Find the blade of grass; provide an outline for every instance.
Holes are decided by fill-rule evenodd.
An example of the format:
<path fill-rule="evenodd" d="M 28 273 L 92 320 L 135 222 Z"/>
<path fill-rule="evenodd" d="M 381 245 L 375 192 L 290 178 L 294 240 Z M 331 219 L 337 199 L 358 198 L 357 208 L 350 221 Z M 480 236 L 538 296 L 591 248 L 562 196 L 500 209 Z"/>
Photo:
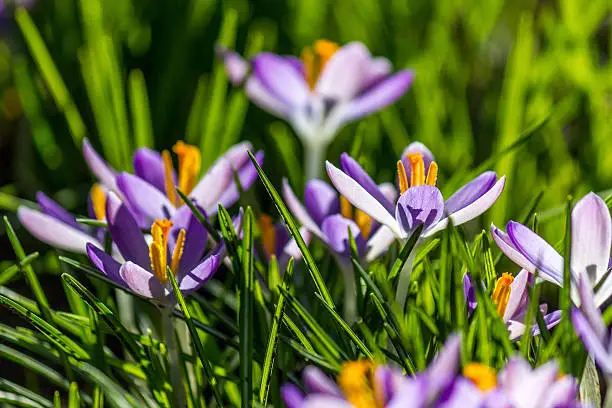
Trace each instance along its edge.
<path fill-rule="evenodd" d="M 253 342 L 254 290 L 253 245 L 253 214 L 251 208 L 247 207 L 245 214 L 243 226 L 242 256 L 241 275 L 240 298 L 239 326 L 240 334 L 240 373 L 241 407 L 246 408 L 252 406 L 252 383 L 253 369 L 252 360 Z"/>
<path fill-rule="evenodd" d="M 129 86 L 129 95 L 133 126 L 133 131 L 135 142 L 137 148 L 143 147 L 154 148 L 154 138 L 150 113 L 149 100 L 144 75 L 141 70 L 136 69 L 131 71 L 128 78 Z"/>

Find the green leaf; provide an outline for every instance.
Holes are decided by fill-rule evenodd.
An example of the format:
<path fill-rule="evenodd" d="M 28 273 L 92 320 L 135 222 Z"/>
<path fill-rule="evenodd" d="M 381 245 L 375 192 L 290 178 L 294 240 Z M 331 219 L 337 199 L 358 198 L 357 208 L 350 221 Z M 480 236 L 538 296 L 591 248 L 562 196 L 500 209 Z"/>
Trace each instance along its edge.
<path fill-rule="evenodd" d="M 143 147 L 154 148 L 154 138 L 150 114 L 149 101 L 146 84 L 143 72 L 139 68 L 131 71 L 128 78 L 129 86 L 129 97 L 132 116 L 133 127 L 133 131 L 135 142 L 137 148 Z"/>
<path fill-rule="evenodd" d="M 18 395 L 20 395 L 28 399 L 42 407 L 53 407 L 53 403 L 47 399 L 36 393 L 20 385 L 14 383 L 6 379 L 0 377 L 0 390 L 1 390 Z"/>
<path fill-rule="evenodd" d="M 184 202 L 189 208 L 198 221 L 204 226 L 207 231 L 216 242 L 220 242 L 221 237 L 219 235 L 218 231 L 212 226 L 208 220 L 197 207 L 192 200 L 187 197 L 180 189 L 176 188 L 176 190 L 179 195 Z"/>
<path fill-rule="evenodd" d="M 268 193 L 272 199 L 280 215 L 285 223 L 290 234 L 295 240 L 304 259 L 304 261 L 317 288 L 324 300 L 333 309 L 335 309 L 334 303 L 317 266 L 300 233 L 296 223 L 276 190 L 259 165 L 251 152 L 249 152 L 249 156 L 259 175 Z"/>
<path fill-rule="evenodd" d="M 72 382 L 70 385 L 69 393 L 68 398 L 68 408 L 80 408 L 80 397 L 79 392 L 78 385 L 76 382 Z"/>
<path fill-rule="evenodd" d="M 403 268 L 412 251 L 414 250 L 423 230 L 424 224 L 420 224 L 417 228 L 413 233 L 401 250 L 399 256 L 394 263 L 390 273 L 389 272 L 388 280 L 393 280 L 399 273 Z"/>
<path fill-rule="evenodd" d="M 249 206 L 245 213 L 243 228 L 243 236 L 240 297 L 239 328 L 240 332 L 240 374 L 241 406 L 245 408 L 252 406 L 252 380 L 253 324 L 254 306 L 253 302 L 254 280 L 253 255 L 253 213 Z"/>
<path fill-rule="evenodd" d="M 0 273 L 0 286 L 10 281 L 14 276 L 16 274 L 26 266 L 31 264 L 34 260 L 38 258 L 39 254 L 38 251 L 28 255 L 16 264 L 10 266 Z"/>

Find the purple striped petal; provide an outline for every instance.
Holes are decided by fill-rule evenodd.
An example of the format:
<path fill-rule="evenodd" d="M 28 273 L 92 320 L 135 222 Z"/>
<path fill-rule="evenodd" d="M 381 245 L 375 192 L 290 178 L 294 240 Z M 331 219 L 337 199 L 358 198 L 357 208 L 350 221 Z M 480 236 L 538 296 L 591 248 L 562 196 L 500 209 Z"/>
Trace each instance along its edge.
<path fill-rule="evenodd" d="M 573 325 L 576 332 L 583 342 L 586 349 L 593 358 L 601 370 L 607 375 L 612 375 L 612 357 L 601 340 L 598 333 L 593 328 L 585 316 L 578 309 L 572 309 L 571 316 Z"/>
<path fill-rule="evenodd" d="M 235 52 L 230 50 L 224 46 L 216 45 L 215 50 L 217 57 L 223 61 L 228 77 L 234 86 L 238 86 L 242 84 L 250 70 L 250 64 Z"/>
<path fill-rule="evenodd" d="M 219 159 L 206 173 L 188 196 L 195 201 L 199 206 L 205 209 L 208 214 L 216 214 L 218 209 L 218 204 L 223 195 L 232 187 L 234 180 L 234 172 L 230 162 L 224 159 Z"/>
<path fill-rule="evenodd" d="M 117 187 L 115 179 L 117 175 L 117 172 L 109 166 L 107 162 L 95 151 L 87 139 L 84 139 L 82 148 L 83 150 L 83 155 L 91 171 L 98 179 L 103 184 L 109 189 L 112 190 L 117 191 Z"/>
<path fill-rule="evenodd" d="M 379 189 L 389 202 L 394 203 L 395 203 L 398 197 L 398 192 L 395 187 L 392 183 L 387 182 L 385 183 L 381 183 L 378 187 Z"/>
<path fill-rule="evenodd" d="M 600 197 L 593 193 L 589 193 L 576 204 L 571 215 L 572 228 L 571 267 L 574 272 L 578 274 L 587 273 L 593 284 L 598 283 L 607 270 L 612 242 L 612 222 L 609 210 L 606 204 Z"/>
<path fill-rule="evenodd" d="M 464 295 L 466 302 L 468 314 L 469 313 L 473 312 L 477 305 L 476 292 L 471 279 L 468 273 L 466 273 L 463 278 L 463 287 Z"/>
<path fill-rule="evenodd" d="M 87 254 L 94 265 L 110 279 L 123 286 L 127 286 L 120 273 L 121 264 L 114 259 L 108 254 L 90 243 L 89 242 L 86 246 Z"/>
<path fill-rule="evenodd" d="M 340 193 L 352 204 L 356 207 L 372 217 L 373 219 L 386 226 L 398 237 L 402 237 L 403 234 L 394 216 L 389 213 L 382 204 L 356 181 L 352 178 L 331 164 L 330 162 L 326 161 L 326 169 L 332 183 Z"/>
<path fill-rule="evenodd" d="M 323 222 L 321 228 L 325 238 L 326 243 L 337 253 L 348 258 L 350 254 L 350 249 L 349 236 L 348 232 L 349 228 L 357 246 L 358 253 L 362 255 L 365 245 L 365 241 L 357 225 L 354 221 L 347 219 L 340 215 L 337 214 L 326 217 Z"/>
<path fill-rule="evenodd" d="M 437 187 L 426 185 L 412 187 L 402 194 L 399 199 L 396 208 L 396 218 L 405 237 L 410 236 L 419 225 L 424 224 L 424 231 L 428 229 L 431 225 L 434 225 L 442 218 L 444 210 L 444 203 L 442 195 L 440 191 Z"/>
<path fill-rule="evenodd" d="M 335 383 L 318 368 L 313 366 L 307 366 L 303 372 L 303 381 L 306 388 L 309 393 L 316 393 L 325 394 L 338 397 L 342 397 L 343 395 L 341 391 Z"/>
<path fill-rule="evenodd" d="M 119 250 L 125 260 L 134 262 L 148 269 L 150 264 L 149 250 L 142 233 L 136 221 L 126 206 L 119 199 L 112 191 L 108 196 L 106 204 L 106 209 L 108 228 L 113 241 Z"/>
<path fill-rule="evenodd" d="M 537 268 L 515 248 L 511 240 L 507 234 L 492 224 L 490 229 L 492 237 L 499 248 L 506 256 L 516 264 L 522 268 L 534 274 L 535 274 Z"/>
<path fill-rule="evenodd" d="M 427 392 L 429 401 L 433 396 L 437 395 L 452 382 L 456 375 L 459 368 L 461 352 L 460 346 L 461 344 L 461 336 L 457 334 L 452 334 L 446 341 L 442 349 L 430 365 L 425 372 L 426 378 L 432 380 L 428 384 L 428 388 Z"/>
<path fill-rule="evenodd" d="M 512 221 L 507 224 L 507 233 L 515 247 L 527 260 L 534 264 L 540 272 L 540 277 L 561 286 L 563 281 L 563 275 L 564 265 L 563 258 L 546 241 L 522 224 Z"/>
<path fill-rule="evenodd" d="M 279 56 L 273 54 L 261 53 L 256 56 L 253 60 L 253 75 L 264 87 L 272 95 L 279 100 L 292 107 L 299 107 L 305 105 L 310 96 L 310 91 L 304 77 L 300 76 L 291 63 Z"/>
<path fill-rule="evenodd" d="M 247 151 L 253 151 L 253 147 L 251 143 L 247 141 L 245 141 L 230 147 L 217 161 L 224 159 L 230 162 L 234 170 L 238 171 L 244 167 L 242 166 L 246 166 L 253 167 Z"/>
<path fill-rule="evenodd" d="M 161 154 L 148 148 L 140 148 L 134 153 L 133 164 L 135 174 L 139 177 L 155 187 L 161 192 L 165 194 L 166 190 L 165 181 L 165 170 L 163 160 Z M 173 168 L 172 173 L 175 186 L 177 184 L 175 172 Z"/>
<path fill-rule="evenodd" d="M 121 266 L 120 271 L 120 275 L 125 282 L 127 287 L 134 292 L 142 297 L 160 300 L 164 300 L 170 293 L 153 274 L 132 262 L 128 261 Z"/>
<path fill-rule="evenodd" d="M 35 237 L 39 240 L 53 247 L 64 250 L 77 253 L 85 254 L 86 250 L 86 244 L 91 243 L 97 246 L 102 246 L 95 238 L 83 232 L 82 230 L 74 228 L 55 218 L 24 206 L 20 206 L 17 212 L 18 219 L 25 228 Z"/>
<path fill-rule="evenodd" d="M 239 168 L 234 170 L 238 171 L 238 178 L 240 182 L 241 190 L 244 191 L 248 190 L 258 178 L 257 170 L 251 162 L 247 154 L 248 163 L 246 163 Z M 228 208 L 239 200 L 239 191 L 234 181 L 226 190 L 220 197 L 218 201 L 225 207 Z M 255 158 L 260 167 L 263 165 L 264 155 L 263 151 L 255 152 Z"/>
<path fill-rule="evenodd" d="M 387 58 L 381 57 L 377 57 L 370 60 L 370 62 L 363 69 L 359 93 L 363 93 L 376 84 L 391 74 L 392 70 L 392 64 Z"/>
<path fill-rule="evenodd" d="M 516 276 L 510 286 L 510 294 L 504 314 L 503 319 L 506 322 L 510 320 L 517 319 L 518 316 L 524 315 L 528 300 L 528 290 L 529 271 L 522 269 Z"/>
<path fill-rule="evenodd" d="M 281 386 L 281 394 L 284 402 L 287 408 L 302 408 L 305 398 L 304 394 L 300 390 L 299 388 L 292 384 L 288 383 Z"/>
<path fill-rule="evenodd" d="M 412 154 L 419 153 L 423 159 L 425 171 L 427 172 L 432 162 L 435 160 L 433 155 L 429 149 L 422 143 L 418 142 L 411 142 L 404 150 L 400 158 L 405 169 L 408 181 L 411 177 L 411 164 L 407 154 Z"/>
<path fill-rule="evenodd" d="M 414 72 L 410 70 L 404 70 L 388 77 L 369 89 L 368 91 L 358 96 L 347 104 L 343 117 L 343 122 L 349 122 L 360 118 L 382 109 L 395 102 L 407 92 L 414 79 Z"/>
<path fill-rule="evenodd" d="M 393 214 L 395 210 L 395 206 L 379 188 L 372 179 L 355 160 L 346 153 L 343 153 L 340 160 L 343 171 L 350 177 L 354 179 L 360 185 L 373 197 L 382 204 L 389 213 Z"/>
<path fill-rule="evenodd" d="M 579 281 L 578 283 L 580 299 L 580 307 L 585 318 L 587 319 L 591 326 L 602 342 L 606 339 L 607 333 L 607 329 L 605 325 L 600 312 L 596 305 L 593 290 L 588 278 L 584 275 L 580 275 Z"/>
<path fill-rule="evenodd" d="M 354 42 L 342 47 L 332 56 L 326 64 L 317 81 L 315 88 L 315 92 L 322 97 L 328 99 L 338 101 L 347 101 L 356 96 L 361 87 L 365 69 L 369 64 L 370 55 L 366 47 L 362 43 Z"/>
<path fill-rule="evenodd" d="M 306 209 L 299 200 L 293 191 L 287 179 L 283 179 L 283 197 L 289 209 L 295 218 L 307 229 L 322 239 L 324 239 L 324 235 L 316 222 L 311 217 Z"/>
<path fill-rule="evenodd" d="M 462 187 L 445 202 L 446 209 L 449 214 L 452 214 L 466 207 L 471 204 L 491 189 L 496 182 L 497 178 L 496 172 L 489 171 L 482 174 L 467 184 Z"/>
<path fill-rule="evenodd" d="M 188 206 L 184 205 L 177 211 L 172 219 L 173 225 L 169 233 L 168 240 L 168 248 L 171 255 L 176 245 L 176 239 L 181 229 L 185 229 L 185 240 L 183 248 L 183 252 L 179 266 L 179 270 L 184 271 L 188 271 L 194 268 L 201 260 L 206 248 L 208 233 L 204 227 L 193 214 Z M 201 212 L 206 215 L 203 209 L 199 208 Z"/>
<path fill-rule="evenodd" d="M 187 273 L 183 276 L 179 276 L 179 288 L 184 295 L 187 295 L 197 290 L 211 278 L 217 270 L 222 257 L 218 254 L 214 253 L 207 257 L 198 265 L 192 270 Z"/>
<path fill-rule="evenodd" d="M 453 225 L 457 226 L 467 222 L 479 216 L 489 209 L 497 200 L 503 191 L 505 183 L 505 176 L 503 176 L 488 191 L 470 204 L 443 219 L 424 234 L 424 238 L 429 237 L 438 232 L 446 228 L 450 219 Z"/>
<path fill-rule="evenodd" d="M 41 210 L 44 214 L 48 215 L 62 222 L 75 229 L 80 230 L 84 232 L 83 226 L 77 222 L 75 216 L 70 213 L 62 207 L 56 202 L 48 197 L 43 192 L 39 191 L 36 195 L 36 198 Z"/>
<path fill-rule="evenodd" d="M 315 179 L 308 182 L 305 188 L 304 199 L 304 204 L 309 214 L 319 226 L 327 216 L 331 214 L 338 213 L 340 210 L 340 205 L 337 192 L 328 184 L 324 181 Z"/>
<path fill-rule="evenodd" d="M 578 391 L 578 387 L 575 379 L 569 375 L 565 375 L 554 382 L 540 400 L 538 406 L 542 408 L 557 408 L 564 407 L 571 408 L 569 407 L 577 408 L 581 406 L 576 401 Z"/>
<path fill-rule="evenodd" d="M 254 77 L 249 77 L 245 86 L 245 91 L 250 100 L 254 102 L 259 107 L 281 118 L 287 118 L 291 112 L 292 107 L 272 93 L 261 82 L 261 81 Z"/>
<path fill-rule="evenodd" d="M 175 213 L 175 208 L 166 196 L 160 191 L 152 185 L 140 178 L 131 174 L 123 172 L 117 178 L 117 183 L 119 190 L 129 204 L 135 211 L 148 217 L 151 222 L 156 219 L 164 219 L 169 218 Z"/>

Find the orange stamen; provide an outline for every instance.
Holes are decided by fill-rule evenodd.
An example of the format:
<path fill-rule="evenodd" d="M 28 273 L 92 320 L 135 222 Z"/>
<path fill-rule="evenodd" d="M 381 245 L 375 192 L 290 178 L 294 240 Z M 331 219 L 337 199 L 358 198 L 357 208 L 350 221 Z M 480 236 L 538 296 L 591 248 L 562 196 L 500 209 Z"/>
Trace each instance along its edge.
<path fill-rule="evenodd" d="M 371 232 L 372 226 L 372 219 L 369 215 L 362 211 L 356 208 L 354 219 L 355 222 L 359 228 L 362 235 L 364 239 L 368 239 Z"/>
<path fill-rule="evenodd" d="M 463 372 L 463 376 L 470 380 L 482 391 L 488 391 L 496 386 L 496 376 L 495 372 L 492 368 L 482 364 L 478 363 L 469 363 L 464 367 Z"/>
<path fill-rule="evenodd" d="M 425 184 L 425 175 L 424 162 L 421 154 L 417 153 L 408 153 L 407 156 L 410 162 L 411 168 L 411 176 L 410 185 L 411 187 L 418 186 Z"/>
<path fill-rule="evenodd" d="M 405 168 L 402 161 L 398 160 L 397 164 L 398 182 L 400 191 L 400 195 L 404 193 L 404 192 L 408 190 L 409 186 L 406 173 Z"/>
<path fill-rule="evenodd" d="M 329 60 L 339 48 L 339 44 L 326 40 L 322 39 L 316 41 L 313 47 L 307 47 L 303 49 L 301 56 L 304 68 L 304 76 L 311 89 L 314 89 L 319 76 L 322 71 Z"/>
<path fill-rule="evenodd" d="M 259 216 L 259 226 L 261 234 L 262 246 L 269 256 L 275 255 L 276 243 L 276 230 L 273 224 L 272 219 L 270 216 L 263 214 Z"/>
<path fill-rule="evenodd" d="M 168 235 L 173 223 L 166 219 L 162 220 L 156 219 L 151 228 L 151 233 L 153 240 L 149 247 L 149 254 L 153 273 L 164 285 L 167 281 L 167 255 Z"/>
<path fill-rule="evenodd" d="M 181 229 L 177 237 L 175 246 L 173 252 L 171 262 L 171 269 L 172 273 L 176 276 L 178 272 L 181 258 L 182 258 L 184 248 L 186 233 L 185 229 Z"/>
<path fill-rule="evenodd" d="M 194 146 L 186 144 L 180 140 L 173 147 L 173 151 L 177 154 L 179 161 L 179 172 L 178 170 L 179 177 L 178 184 L 180 189 L 184 194 L 189 195 L 195 186 L 201 167 L 201 154 L 199 149 Z"/>
<path fill-rule="evenodd" d="M 173 168 L 172 159 L 170 155 L 169 151 L 165 150 L 162 152 L 162 156 L 164 167 L 164 177 L 166 193 L 167 196 L 172 205 L 177 206 L 177 197 L 173 177 Z"/>
<path fill-rule="evenodd" d="M 341 214 L 344 218 L 351 219 L 352 219 L 352 206 L 350 202 L 343 196 L 340 197 L 341 210 Z"/>
<path fill-rule="evenodd" d="M 382 395 L 382 390 L 378 390 L 377 383 L 374 377 L 376 367 L 373 362 L 366 360 L 359 360 L 345 363 L 342 366 L 340 374 L 337 379 L 338 385 L 343 392 L 347 400 L 356 408 L 382 408 L 384 405 L 384 395 Z"/>
<path fill-rule="evenodd" d="M 94 213 L 97 219 L 101 221 L 106 218 L 106 196 L 103 190 L 99 184 L 94 184 L 91 189 L 90 193 L 90 197 Z"/>
<path fill-rule="evenodd" d="M 511 285 L 514 281 L 514 277 L 508 273 L 503 273 L 501 277 L 497 280 L 492 296 L 492 300 L 495 305 L 499 316 L 503 317 L 508 303 L 509 297 L 511 293 Z"/>
<path fill-rule="evenodd" d="M 426 184 L 431 186 L 435 186 L 437 182 L 438 172 L 438 166 L 436 162 L 431 162 L 430 166 L 429 167 L 427 175 Z"/>

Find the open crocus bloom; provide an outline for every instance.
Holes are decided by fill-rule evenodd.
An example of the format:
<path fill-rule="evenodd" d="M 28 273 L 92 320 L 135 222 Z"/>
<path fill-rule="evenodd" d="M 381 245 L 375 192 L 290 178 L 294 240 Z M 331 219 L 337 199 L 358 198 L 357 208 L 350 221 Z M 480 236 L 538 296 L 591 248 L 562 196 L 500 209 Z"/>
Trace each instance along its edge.
<path fill-rule="evenodd" d="M 134 156 L 134 166 L 135 174 L 122 173 L 116 177 L 117 188 L 129 207 L 135 212 L 142 215 L 149 225 L 155 219 L 172 218 L 176 212 L 185 207 L 176 190 L 175 185 L 191 199 L 210 214 L 216 213 L 218 202 L 227 207 L 235 203 L 239 197 L 239 190 L 234 181 L 234 171 L 238 176 L 242 190 L 247 189 L 256 181 L 257 173 L 248 156 L 247 151 L 253 149 L 249 142 L 240 143 L 230 149 L 212 165 L 202 178 L 198 180 L 200 172 L 201 160 L 199 149 L 179 141 L 172 149 L 178 157 L 178 173 L 174 171 L 171 154 L 167 150 L 160 154 L 147 148 L 139 149 Z M 256 152 L 256 158 L 259 163 L 263 163 L 263 152 Z"/>
<path fill-rule="evenodd" d="M 387 228 L 381 228 L 369 243 L 368 260 L 374 259 L 385 251 L 388 246 L 396 239 L 407 240 L 420 224 L 425 224 L 421 237 L 426 238 L 444 229 L 450 221 L 456 226 L 471 220 L 480 215 L 493 205 L 503 190 L 506 176 L 497 179 L 496 173 L 489 171 L 482 174 L 461 188 L 446 201 L 436 186 L 438 168 L 430 151 L 424 145 L 415 142 L 408 146 L 397 163 L 400 194 L 396 202 L 388 198 L 355 160 L 345 153 L 341 157 L 342 171 L 327 161 L 327 172 L 334 186 L 351 204 Z"/>
<path fill-rule="evenodd" d="M 132 214 L 114 193 L 110 193 L 106 205 L 108 228 L 112 239 L 126 263 L 122 264 L 92 244 L 87 244 L 87 253 L 94 265 L 109 278 L 139 295 L 156 301 L 161 304 L 173 304 L 172 288 L 167 275 L 169 268 L 174 275 L 183 294 L 189 294 L 203 285 L 216 271 L 224 252 L 224 246 L 220 243 L 212 252 L 206 253 L 206 246 L 208 235 L 205 229 L 186 206 L 176 211 L 172 219 L 156 219 L 151 226 L 152 241 L 148 246 L 145 238 Z"/>
<path fill-rule="evenodd" d="M 572 308 L 572 320 L 574 328 L 576 332 L 584 343 L 586 349 L 606 376 L 612 376 L 612 337 L 611 333 L 606 326 L 598 307 L 595 302 L 593 290 L 588 279 L 584 275 L 580 277 L 579 286 L 579 295 L 581 299 L 581 304 L 580 309 Z"/>
<path fill-rule="evenodd" d="M 529 272 L 526 270 L 522 270 L 514 277 L 508 273 L 503 273 L 501 277 L 496 281 L 495 287 L 492 293 L 492 301 L 495 305 L 498 313 L 508 328 L 510 339 L 514 341 L 518 340 L 524 334 L 526 327 L 525 321 L 528 305 L 529 297 L 528 293 L 529 285 L 531 285 Z M 465 294 L 469 313 L 477 306 L 474 286 L 468 274 L 464 275 L 464 294 Z M 543 303 L 540 307 L 547 329 L 550 329 L 560 322 L 561 318 L 561 311 L 557 310 L 547 314 L 547 305 Z M 532 324 L 531 331 L 534 336 L 540 334 L 540 327 L 536 324 Z"/>
<path fill-rule="evenodd" d="M 425 407 L 436 406 L 438 400 L 447 386 L 454 380 L 458 369 L 460 357 L 460 338 L 452 335 L 428 369 L 413 378 L 402 375 L 400 371 L 390 367 L 375 364 L 367 360 L 348 362 L 344 364 L 335 383 L 316 367 L 308 367 L 304 370 L 303 377 L 307 394 L 303 394 L 297 387 L 291 384 L 284 384 L 282 391 L 283 397 L 288 408 L 314 408 L 318 407 L 337 408 L 380 408 Z"/>
<path fill-rule="evenodd" d="M 359 254 L 364 256 L 368 240 L 374 236 L 380 225 L 364 212 L 358 209 L 354 211 L 349 202 L 343 197 L 339 197 L 336 191 L 330 185 L 323 181 L 314 179 L 308 182 L 305 189 L 304 198 L 304 206 L 299 200 L 291 188 L 287 180 L 283 180 L 283 197 L 292 213 L 305 228 L 320 239 L 332 249 L 334 253 L 342 258 L 348 258 L 350 254 L 349 241 L 349 228 L 355 240 Z M 381 193 L 387 194 L 386 198 L 392 201 L 396 194 L 394 188 L 388 185 L 379 186 Z"/>
<path fill-rule="evenodd" d="M 313 162 L 307 162 L 309 178 L 315 178 L 319 173 L 310 173 L 321 165 L 322 154 L 339 129 L 345 124 L 379 110 L 393 103 L 407 91 L 415 76 L 411 70 L 403 70 L 393 74 L 391 62 L 385 58 L 373 57 L 363 43 L 353 42 L 342 46 L 326 40 L 319 40 L 312 46 L 303 50 L 301 60 L 291 56 L 282 56 L 270 53 L 261 53 L 255 56 L 249 64 L 234 52 L 219 48 L 219 53 L 223 59 L 229 76 L 234 84 L 245 83 L 245 90 L 250 99 L 260 107 L 288 121 L 301 139 Z"/>
<path fill-rule="evenodd" d="M 576 284 L 582 275 L 587 276 L 593 288 L 599 284 L 599 289 L 595 296 L 595 302 L 598 307 L 604 304 L 612 295 L 612 279 L 603 280 L 609 270 L 610 252 L 612 244 L 612 222 L 609 211 L 604 201 L 594 193 L 589 193 L 576 204 L 571 215 L 571 256 L 570 263 L 572 280 Z M 492 224 L 491 232 L 496 243 L 506 256 L 523 268 L 533 273 L 540 271 L 538 276 L 559 286 L 563 286 L 564 259 L 556 250 L 541 237 L 524 225 L 510 220 L 506 227 L 506 234 Z M 572 300 L 579 306 L 580 298 L 573 284 L 572 291 Z"/>

